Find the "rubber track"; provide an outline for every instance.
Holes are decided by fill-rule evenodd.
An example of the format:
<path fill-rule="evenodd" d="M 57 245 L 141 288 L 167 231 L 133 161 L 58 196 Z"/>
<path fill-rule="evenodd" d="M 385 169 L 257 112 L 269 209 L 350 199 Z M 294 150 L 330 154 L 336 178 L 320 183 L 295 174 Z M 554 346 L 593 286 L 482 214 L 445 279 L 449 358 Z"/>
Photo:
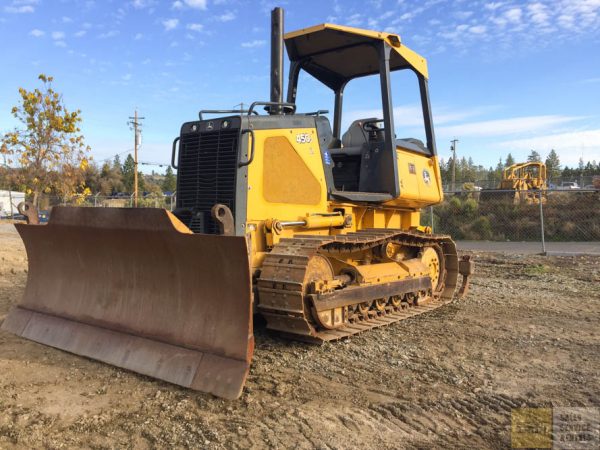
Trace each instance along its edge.
<path fill-rule="evenodd" d="M 314 342 L 330 341 L 342 338 L 401 320 L 436 309 L 452 300 L 457 283 L 458 269 L 458 258 L 455 244 L 448 235 L 427 235 L 422 233 L 388 229 L 368 229 L 352 233 L 332 236 L 310 236 L 304 235 L 281 240 L 265 258 L 257 285 L 259 296 L 259 308 L 262 314 L 267 320 L 267 327 L 293 339 Z M 304 283 L 309 258 L 319 253 L 325 255 L 363 250 L 387 243 L 392 242 L 414 247 L 439 245 L 444 253 L 446 274 L 444 287 L 440 295 L 424 304 L 403 309 L 386 308 L 385 312 L 369 312 L 369 318 L 353 322 L 334 330 L 317 329 L 307 317 L 310 313 L 308 302 L 304 297 L 306 290 Z"/>

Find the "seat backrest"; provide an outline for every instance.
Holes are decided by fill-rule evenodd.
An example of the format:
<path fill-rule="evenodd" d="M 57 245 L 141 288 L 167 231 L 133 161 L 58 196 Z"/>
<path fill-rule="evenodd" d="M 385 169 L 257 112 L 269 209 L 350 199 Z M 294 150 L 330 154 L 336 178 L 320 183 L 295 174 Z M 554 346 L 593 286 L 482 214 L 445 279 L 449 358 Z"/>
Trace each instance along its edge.
<path fill-rule="evenodd" d="M 368 144 L 369 140 L 368 134 L 363 128 L 363 123 L 368 120 L 377 120 L 374 118 L 370 119 L 363 119 L 355 120 L 350 126 L 347 131 L 343 134 L 342 139 L 342 143 L 343 147 L 361 147 L 365 144 Z"/>
<path fill-rule="evenodd" d="M 330 123 L 327 117 L 323 116 L 315 116 L 315 122 L 319 139 L 319 143 L 324 150 L 330 148 L 334 140 L 332 131 Z"/>

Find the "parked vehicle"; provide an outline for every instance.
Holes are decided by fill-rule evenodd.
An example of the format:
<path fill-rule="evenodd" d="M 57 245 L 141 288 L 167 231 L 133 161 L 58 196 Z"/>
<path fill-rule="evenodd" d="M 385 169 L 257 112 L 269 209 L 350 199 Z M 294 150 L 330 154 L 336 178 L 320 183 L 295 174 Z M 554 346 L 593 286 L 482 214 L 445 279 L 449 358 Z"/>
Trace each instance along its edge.
<path fill-rule="evenodd" d="M 577 182 L 562 182 L 560 187 L 557 189 L 562 190 L 567 190 L 580 189 L 580 187 Z"/>

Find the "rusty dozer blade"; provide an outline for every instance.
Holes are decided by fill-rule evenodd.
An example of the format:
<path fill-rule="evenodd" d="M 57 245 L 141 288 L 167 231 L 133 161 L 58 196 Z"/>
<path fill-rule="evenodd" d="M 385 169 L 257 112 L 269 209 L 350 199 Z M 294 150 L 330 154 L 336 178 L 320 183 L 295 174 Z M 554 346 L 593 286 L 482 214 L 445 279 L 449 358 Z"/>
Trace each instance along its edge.
<path fill-rule="evenodd" d="M 86 208 L 55 207 L 48 225 L 16 225 L 25 245 L 29 261 L 28 279 L 23 300 L 9 314 L 1 328 L 31 340 L 186 387 L 230 399 L 238 398 L 241 394 L 253 352 L 251 281 L 246 241 L 244 237 L 194 234 L 169 211 L 157 209 Z"/>

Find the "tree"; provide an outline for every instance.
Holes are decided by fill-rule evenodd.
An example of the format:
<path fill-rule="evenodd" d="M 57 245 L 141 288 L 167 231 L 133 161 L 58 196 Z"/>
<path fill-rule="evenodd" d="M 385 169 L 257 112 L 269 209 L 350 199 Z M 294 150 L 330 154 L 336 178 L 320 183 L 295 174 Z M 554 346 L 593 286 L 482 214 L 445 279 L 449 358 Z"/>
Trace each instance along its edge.
<path fill-rule="evenodd" d="M 96 164 L 90 163 L 84 171 L 84 178 L 85 186 L 89 189 L 91 193 L 96 193 L 100 191 L 101 187 L 101 176 L 99 168 Z"/>
<path fill-rule="evenodd" d="M 173 172 L 172 168 L 168 165 L 162 184 L 162 188 L 163 192 L 174 192 L 176 189 L 176 177 Z"/>
<path fill-rule="evenodd" d="M 122 166 L 119 155 L 115 155 L 113 162 L 113 169 L 119 173 L 120 174 L 122 174 L 123 167 Z"/>
<path fill-rule="evenodd" d="M 505 163 L 505 167 L 508 167 L 514 164 L 515 164 L 515 162 L 514 158 L 510 152 L 507 156 Z"/>
<path fill-rule="evenodd" d="M 547 171 L 547 175 L 549 180 L 555 180 L 560 177 L 561 173 L 561 166 L 559 158 L 555 150 L 553 148 L 549 153 L 545 161 Z"/>
<path fill-rule="evenodd" d="M 542 159 L 540 154 L 536 151 L 532 149 L 530 153 L 527 158 L 527 161 L 530 162 L 541 162 Z"/>
<path fill-rule="evenodd" d="M 117 164 L 113 163 L 113 166 L 107 162 L 102 166 L 100 176 L 100 184 L 99 191 L 102 195 L 109 196 L 124 190 L 120 163 L 117 160 Z"/>
<path fill-rule="evenodd" d="M 126 192 L 131 193 L 133 192 L 135 164 L 134 158 L 129 154 L 128 154 L 122 166 L 122 176 L 124 187 Z"/>
<path fill-rule="evenodd" d="M 40 194 L 52 192 L 65 196 L 79 192 L 85 194 L 89 193 L 84 184 L 84 172 L 88 164 L 89 146 L 85 145 L 83 137 L 80 133 L 81 114 L 79 110 L 71 111 L 66 108 L 61 95 L 52 88 L 52 77 L 41 74 L 38 78 L 43 84 L 41 89 L 35 88 L 32 92 L 19 87 L 20 104 L 13 107 L 11 113 L 22 125 L 4 136 L 3 141 L 7 149 L 7 154 L 14 156 L 14 162 L 18 166 L 15 172 L 19 178 L 19 183 L 25 186 L 27 193 L 32 194 L 34 205 L 38 204 Z"/>
<path fill-rule="evenodd" d="M 132 194 L 134 190 L 134 182 L 135 160 L 129 153 L 122 166 L 122 180 L 124 187 L 125 191 Z M 142 193 L 145 189 L 144 177 L 142 173 L 138 171 L 138 191 Z M 118 160 L 115 157 L 115 167 Z"/>

